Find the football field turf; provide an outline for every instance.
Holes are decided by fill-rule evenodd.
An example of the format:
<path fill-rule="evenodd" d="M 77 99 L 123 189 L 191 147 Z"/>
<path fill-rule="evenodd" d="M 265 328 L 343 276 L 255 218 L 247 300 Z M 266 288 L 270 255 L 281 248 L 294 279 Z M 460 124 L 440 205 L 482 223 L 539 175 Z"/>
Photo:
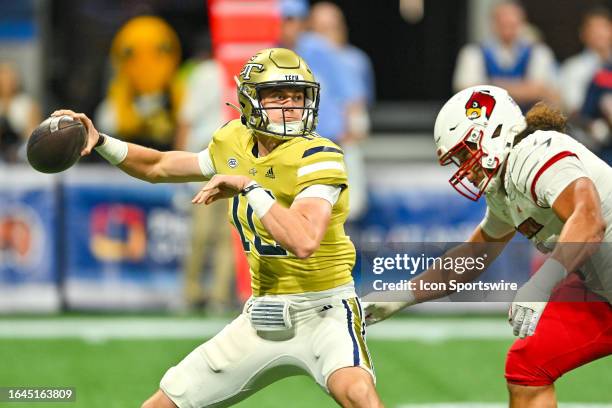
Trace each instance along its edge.
<path fill-rule="evenodd" d="M 166 369 L 178 361 L 201 342 L 197 337 L 198 327 L 207 326 L 206 334 L 216 331 L 223 322 L 209 324 L 203 319 L 97 319 L 0 319 L 0 387 L 15 386 L 43 386 L 76 387 L 77 401 L 70 403 L 0 403 L 0 407 L 85 407 L 89 408 L 136 407 L 153 392 Z M 507 335 L 511 328 L 499 324 L 499 318 L 475 319 L 431 319 L 421 317 L 397 319 L 391 324 L 374 326 L 368 341 L 378 377 L 378 389 L 387 407 L 496 407 L 507 400 L 503 376 L 504 356 L 513 339 Z M 570 407 L 582 406 L 589 407 L 612 406 L 612 357 L 580 368 L 560 379 L 556 385 L 560 402 L 571 402 Z M 308 377 L 300 376 L 283 380 L 266 388 L 238 405 L 242 407 L 331 407 L 336 405 Z M 434 403 L 451 403 L 442 406 Z"/>

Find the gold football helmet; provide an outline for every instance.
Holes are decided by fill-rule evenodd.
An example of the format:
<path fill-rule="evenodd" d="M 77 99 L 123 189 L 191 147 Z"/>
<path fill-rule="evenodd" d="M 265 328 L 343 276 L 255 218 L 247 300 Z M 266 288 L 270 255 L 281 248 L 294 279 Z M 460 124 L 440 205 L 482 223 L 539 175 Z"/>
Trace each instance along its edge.
<path fill-rule="evenodd" d="M 263 49 L 249 59 L 240 72 L 239 76 L 235 78 L 242 122 L 249 128 L 256 132 L 282 139 L 306 135 L 316 128 L 318 113 L 320 84 L 316 82 L 313 74 L 303 59 L 294 52 L 283 48 Z M 264 108 L 261 103 L 260 90 L 270 88 L 298 88 L 304 90 L 304 107 L 270 107 Z M 285 109 L 303 109 L 301 120 L 293 122 L 285 121 Z M 283 123 L 272 123 L 267 113 L 268 109 L 279 109 L 283 111 Z"/>

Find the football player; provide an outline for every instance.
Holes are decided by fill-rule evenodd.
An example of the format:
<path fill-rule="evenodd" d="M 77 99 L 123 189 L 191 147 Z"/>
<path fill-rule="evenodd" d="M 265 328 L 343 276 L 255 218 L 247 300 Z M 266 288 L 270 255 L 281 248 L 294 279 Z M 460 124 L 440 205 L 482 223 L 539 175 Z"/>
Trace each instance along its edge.
<path fill-rule="evenodd" d="M 219 199 L 229 199 L 228 217 L 239 233 L 249 262 L 253 295 L 246 303 L 242 313 L 213 338 L 198 347 L 164 375 L 158 391 L 144 403 L 144 407 L 174 407 L 189 408 L 232 405 L 280 378 L 301 373 L 307 373 L 343 407 L 382 407 L 375 389 L 375 378 L 365 339 L 365 325 L 360 304 L 355 292 L 351 272 L 355 259 L 355 248 L 343 230 L 348 211 L 348 183 L 342 152 L 335 144 L 315 133 L 320 87 L 304 60 L 288 49 L 275 48 L 260 51 L 246 63 L 236 81 L 241 118 L 229 122 L 216 131 L 208 148 L 198 154 L 178 151 L 164 153 L 121 141 L 99 133 L 85 115 L 64 110 L 53 113 L 80 119 L 88 129 L 89 139 L 83 155 L 95 149 L 112 164 L 133 176 L 151 182 L 180 182 L 210 180 L 193 199 L 193 204 L 208 204 Z"/>
<path fill-rule="evenodd" d="M 509 321 L 517 338 L 507 356 L 505 373 L 512 407 L 556 407 L 554 383 L 561 375 L 577 367 L 612 353 L 612 255 L 609 244 L 612 238 L 612 169 L 582 145 L 564 133 L 565 119 L 555 110 L 540 102 L 524 116 L 505 90 L 491 86 L 477 86 L 459 92 L 446 103 L 437 116 L 434 134 L 440 164 L 459 166 L 449 181 L 459 193 L 473 200 L 485 195 L 487 210 L 483 220 L 465 244 L 451 250 L 446 256 L 488 254 L 487 265 L 491 263 L 518 230 L 541 250 L 551 254 L 541 267 L 517 292 L 509 312 Z M 416 291 L 409 291 L 405 302 L 382 302 L 366 304 L 366 322 L 372 324 L 409 305 L 446 296 L 450 291 Z M 417 289 L 423 282 L 471 281 L 485 270 L 475 269 L 462 275 L 434 269 L 430 269 L 413 279 Z M 566 295 L 573 288 L 572 303 Z"/>

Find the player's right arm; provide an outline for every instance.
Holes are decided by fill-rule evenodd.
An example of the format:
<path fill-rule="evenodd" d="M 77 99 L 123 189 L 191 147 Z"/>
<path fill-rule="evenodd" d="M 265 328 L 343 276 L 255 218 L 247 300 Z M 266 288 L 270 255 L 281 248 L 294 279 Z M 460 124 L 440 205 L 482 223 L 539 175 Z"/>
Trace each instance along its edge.
<path fill-rule="evenodd" d="M 469 282 L 480 276 L 499 255 L 514 235 L 514 229 L 509 225 L 503 222 L 487 209 L 487 213 L 480 225 L 476 227 L 469 239 L 463 244 L 453 248 L 443 255 L 442 258 L 467 257 L 484 257 L 485 268 L 481 269 L 474 268 L 468 269 L 461 275 L 453 271 L 430 268 L 410 281 L 416 282 L 416 288 L 422 287 L 419 282 L 431 283 L 436 282 L 448 283 L 451 279 L 457 282 Z M 366 323 L 370 325 L 376 323 L 409 306 L 443 297 L 453 293 L 446 290 L 416 290 L 408 292 L 408 299 L 400 302 L 373 302 L 364 304 Z"/>
<path fill-rule="evenodd" d="M 199 154 L 190 152 L 176 151 L 163 152 L 131 143 L 116 140 L 106 136 L 101 136 L 90 119 L 84 114 L 74 112 L 70 110 L 59 110 L 54 112 L 52 116 L 68 115 L 81 121 L 87 130 L 88 136 L 87 143 L 80 156 L 89 155 L 99 142 L 101 137 L 105 138 L 103 144 L 97 148 L 99 153 L 112 164 L 118 167 L 129 175 L 152 183 L 167 182 L 177 182 L 200 181 L 209 180 L 215 172 L 206 165 L 211 160 L 203 160 L 202 154 L 208 154 L 204 152 Z"/>
<path fill-rule="evenodd" d="M 132 176 L 153 183 L 158 183 L 162 182 L 171 183 L 209 180 L 212 175 L 205 176 L 200 167 L 197 153 L 181 151 L 174 151 L 162 152 L 134 144 L 128 142 L 128 152 L 126 157 L 117 167 Z"/>
<path fill-rule="evenodd" d="M 411 280 L 417 282 L 417 287 L 422 287 L 419 282 L 435 283 L 433 282 L 448 283 L 451 279 L 461 283 L 473 281 L 485 272 L 489 266 L 499 255 L 514 235 L 514 230 L 496 238 L 486 232 L 481 224 L 475 229 L 470 237 L 465 243 L 451 249 L 443 255 L 443 258 L 455 258 L 459 257 L 484 258 L 484 263 L 485 267 L 481 269 L 476 268 L 466 269 L 464 273 L 460 274 L 450 270 L 431 268 Z M 446 290 L 413 290 L 414 298 L 414 303 L 420 303 L 440 298 L 454 293 Z"/>

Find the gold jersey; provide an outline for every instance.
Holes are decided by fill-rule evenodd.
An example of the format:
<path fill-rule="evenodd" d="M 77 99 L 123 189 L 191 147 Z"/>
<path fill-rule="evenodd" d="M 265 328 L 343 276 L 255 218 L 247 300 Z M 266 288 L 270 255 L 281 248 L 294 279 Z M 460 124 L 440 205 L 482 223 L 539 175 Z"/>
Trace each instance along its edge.
<path fill-rule="evenodd" d="M 217 174 L 244 175 L 254 180 L 276 199 L 279 204 L 287 208 L 291 206 L 296 196 L 307 187 L 319 184 L 340 186 L 342 190 L 332 212 L 328 228 L 317 251 L 307 259 L 299 259 L 276 243 L 256 216 L 244 196 L 238 195 L 229 200 L 229 219 L 239 233 L 250 267 L 252 291 L 255 296 L 270 294 L 288 294 L 327 290 L 353 281 L 351 273 L 355 260 L 355 248 L 343 228 L 349 211 L 348 194 L 348 182 L 342 152 L 339 147 L 329 140 L 314 134 L 304 137 L 296 137 L 281 144 L 264 157 L 256 157 L 254 153 L 255 139 L 252 132 L 237 119 L 228 123 L 216 131 L 209 146 L 209 152 Z"/>

